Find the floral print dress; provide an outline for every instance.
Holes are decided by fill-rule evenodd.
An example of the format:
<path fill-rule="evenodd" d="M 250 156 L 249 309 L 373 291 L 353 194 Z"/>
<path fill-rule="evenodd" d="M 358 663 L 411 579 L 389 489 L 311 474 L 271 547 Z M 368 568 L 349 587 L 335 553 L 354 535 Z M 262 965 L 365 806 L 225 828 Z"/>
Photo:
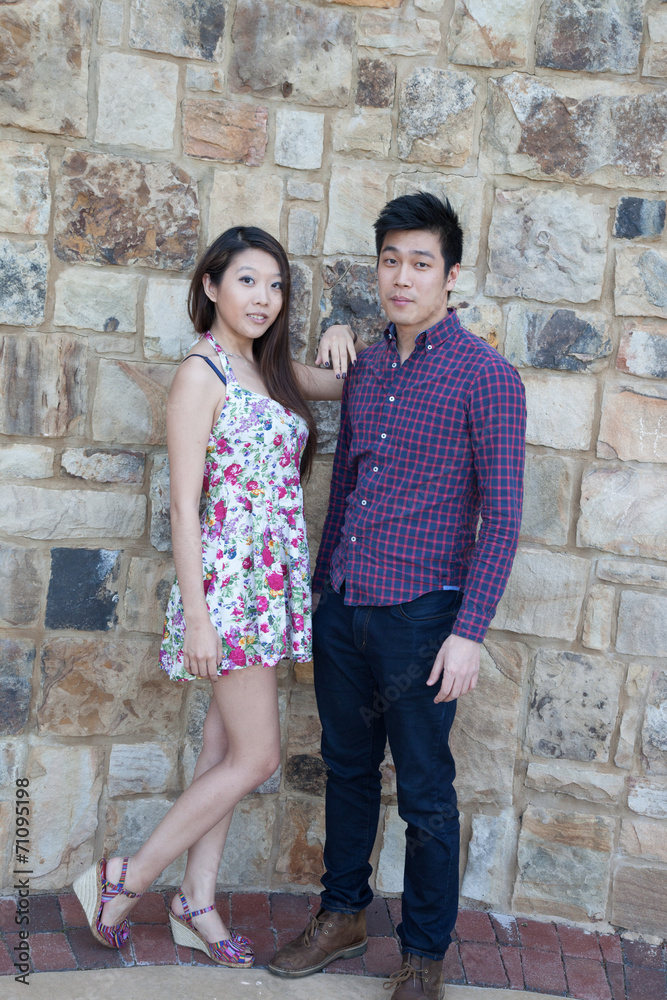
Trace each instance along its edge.
<path fill-rule="evenodd" d="M 217 351 L 227 384 L 225 404 L 211 432 L 207 448 L 203 486 L 206 502 L 201 518 L 204 591 L 209 614 L 222 640 L 223 655 L 218 674 L 256 664 L 272 666 L 285 656 L 300 661 L 311 660 L 311 606 L 309 560 L 300 477 L 300 460 L 309 433 L 305 421 L 275 400 L 241 387 L 223 351 L 210 333 L 205 335 Z M 175 680 L 195 680 L 183 667 L 183 644 L 186 625 L 178 581 L 174 583 L 168 603 L 159 665 Z"/>

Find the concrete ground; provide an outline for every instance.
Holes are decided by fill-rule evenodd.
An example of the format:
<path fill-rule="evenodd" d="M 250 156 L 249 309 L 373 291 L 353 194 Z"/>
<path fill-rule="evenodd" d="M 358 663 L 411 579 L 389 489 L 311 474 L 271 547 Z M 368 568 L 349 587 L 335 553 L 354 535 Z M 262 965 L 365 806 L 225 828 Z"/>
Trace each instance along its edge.
<path fill-rule="evenodd" d="M 293 981 L 280 979 L 262 970 L 239 971 L 206 967 L 154 966 L 84 971 L 29 974 L 29 993 L 24 986 L 7 977 L 1 981 L 3 1000 L 92 1000 L 171 1000 L 182 997 L 194 1000 L 325 1000 L 390 1000 L 390 992 L 383 990 L 383 979 L 346 975 L 324 974 Z M 446 1000 L 508 1000 L 508 990 L 454 985 L 447 985 Z M 563 1000 L 552 995 L 512 990 L 510 1000 Z"/>

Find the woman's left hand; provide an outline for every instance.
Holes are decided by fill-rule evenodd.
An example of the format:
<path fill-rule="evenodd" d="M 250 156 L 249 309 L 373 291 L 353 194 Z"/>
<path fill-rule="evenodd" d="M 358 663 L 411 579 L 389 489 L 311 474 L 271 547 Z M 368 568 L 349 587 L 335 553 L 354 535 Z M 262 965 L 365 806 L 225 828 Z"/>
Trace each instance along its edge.
<path fill-rule="evenodd" d="M 337 378 L 346 378 L 349 365 L 356 363 L 357 355 L 355 346 L 356 336 L 349 325 L 333 325 L 327 329 L 320 339 L 317 355 L 315 359 L 315 365 L 322 365 L 333 370 Z"/>

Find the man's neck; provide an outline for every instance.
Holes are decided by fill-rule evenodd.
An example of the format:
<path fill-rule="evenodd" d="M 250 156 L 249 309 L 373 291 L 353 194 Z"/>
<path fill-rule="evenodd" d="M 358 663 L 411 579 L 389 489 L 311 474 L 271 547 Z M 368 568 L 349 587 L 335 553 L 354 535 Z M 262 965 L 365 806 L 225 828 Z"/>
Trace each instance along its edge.
<path fill-rule="evenodd" d="M 412 326 L 399 326 L 395 324 L 397 348 L 402 364 L 411 355 L 414 349 L 416 339 L 425 329 L 429 329 L 441 322 L 448 316 L 448 306 L 446 306 L 443 315 L 439 318 L 430 323 L 428 328 L 419 328 Z"/>

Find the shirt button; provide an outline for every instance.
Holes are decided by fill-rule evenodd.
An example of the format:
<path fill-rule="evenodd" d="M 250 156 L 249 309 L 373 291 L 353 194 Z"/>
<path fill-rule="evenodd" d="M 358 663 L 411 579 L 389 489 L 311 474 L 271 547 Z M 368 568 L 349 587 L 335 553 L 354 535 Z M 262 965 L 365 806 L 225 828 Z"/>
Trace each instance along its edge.
<path fill-rule="evenodd" d="M 385 439 L 387 435 L 385 434 L 387 433 L 381 433 L 381 435 L 380 435 L 382 439 Z"/>
<path fill-rule="evenodd" d="M 429 344 L 427 347 L 427 350 L 432 350 L 432 345 Z"/>
<path fill-rule="evenodd" d="M 373 471 L 376 472 L 378 471 L 378 467 L 376 465 L 374 468 L 373 466 Z"/>
<path fill-rule="evenodd" d="M 389 401 L 395 401 L 395 397 L 394 396 L 390 396 L 389 399 Z"/>
<path fill-rule="evenodd" d="M 361 503 L 361 505 L 365 506 L 367 505 L 367 501 L 366 500 L 362 500 Z"/>
<path fill-rule="evenodd" d="M 351 536 L 351 540 L 352 542 L 356 542 L 356 536 L 352 535 L 354 536 Z"/>
<path fill-rule="evenodd" d="M 396 368 L 397 367 L 397 363 L 392 363 L 392 368 Z"/>

